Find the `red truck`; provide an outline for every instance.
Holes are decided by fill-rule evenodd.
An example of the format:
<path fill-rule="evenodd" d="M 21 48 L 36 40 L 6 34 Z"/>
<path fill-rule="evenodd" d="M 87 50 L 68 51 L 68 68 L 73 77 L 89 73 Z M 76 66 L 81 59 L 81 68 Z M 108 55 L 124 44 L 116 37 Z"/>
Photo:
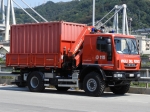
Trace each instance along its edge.
<path fill-rule="evenodd" d="M 94 27 L 81 24 L 59 21 L 61 22 L 53 22 L 43 23 L 29 24 L 11 25 L 10 36 L 10 52 L 6 56 L 6 65 L 14 68 L 13 74 L 19 74 L 14 83 L 19 87 L 23 87 L 27 86 L 31 92 L 42 92 L 46 87 L 51 85 L 55 87 L 59 91 L 67 91 L 71 87 L 76 87 L 80 89 L 85 91 L 87 95 L 94 96 L 100 96 L 104 91 L 106 87 L 109 87 L 112 92 L 116 94 L 125 94 L 129 90 L 131 81 L 137 81 L 140 77 L 140 72 L 139 72 L 141 60 L 137 49 L 137 45 L 135 37 L 130 35 L 117 34 L 113 33 L 104 33 L 100 30 L 96 30 Z"/>

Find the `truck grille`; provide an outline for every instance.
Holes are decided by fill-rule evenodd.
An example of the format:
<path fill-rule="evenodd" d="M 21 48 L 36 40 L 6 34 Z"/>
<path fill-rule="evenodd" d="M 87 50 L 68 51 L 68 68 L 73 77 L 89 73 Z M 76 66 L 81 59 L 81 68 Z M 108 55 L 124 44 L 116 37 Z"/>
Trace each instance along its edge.
<path fill-rule="evenodd" d="M 124 66 L 126 67 L 130 67 L 128 68 L 133 67 L 131 68 L 136 67 L 137 64 L 129 63 L 125 63 Z"/>

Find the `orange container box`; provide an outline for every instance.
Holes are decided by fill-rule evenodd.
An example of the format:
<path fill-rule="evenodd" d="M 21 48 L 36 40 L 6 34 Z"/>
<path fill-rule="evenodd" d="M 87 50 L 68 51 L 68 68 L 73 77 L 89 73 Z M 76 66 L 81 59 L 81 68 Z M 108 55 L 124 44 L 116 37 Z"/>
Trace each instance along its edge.
<path fill-rule="evenodd" d="M 67 50 L 70 49 L 86 25 L 85 24 L 81 24 L 61 21 L 62 22 L 53 22 L 43 23 L 27 24 L 13 25 L 11 26 L 10 35 L 10 53 L 7 54 L 6 65 L 9 66 L 23 66 L 28 67 L 28 66 L 32 67 L 43 66 L 55 66 L 60 67 L 60 61 L 64 46 Z"/>

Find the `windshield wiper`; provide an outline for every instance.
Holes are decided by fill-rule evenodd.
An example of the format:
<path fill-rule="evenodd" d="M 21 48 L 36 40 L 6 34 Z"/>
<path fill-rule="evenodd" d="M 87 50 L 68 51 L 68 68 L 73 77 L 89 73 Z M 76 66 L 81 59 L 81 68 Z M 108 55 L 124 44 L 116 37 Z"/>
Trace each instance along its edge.
<path fill-rule="evenodd" d="M 128 50 L 129 54 L 131 54 L 131 50 L 127 41 L 127 39 L 125 39 L 126 41 L 127 47 L 128 45 Z"/>
<path fill-rule="evenodd" d="M 134 51 L 137 52 L 137 48 L 133 40 L 131 40 L 134 46 Z"/>

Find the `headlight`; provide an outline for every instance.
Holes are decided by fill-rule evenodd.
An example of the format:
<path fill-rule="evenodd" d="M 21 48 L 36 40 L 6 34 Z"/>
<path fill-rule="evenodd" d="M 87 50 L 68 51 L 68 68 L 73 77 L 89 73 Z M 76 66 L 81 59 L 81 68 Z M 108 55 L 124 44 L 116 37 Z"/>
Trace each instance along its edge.
<path fill-rule="evenodd" d="M 140 77 L 140 74 L 137 74 L 137 77 Z"/>
<path fill-rule="evenodd" d="M 121 74 L 114 74 L 114 77 L 118 77 L 119 78 L 124 76 Z"/>
<path fill-rule="evenodd" d="M 129 77 L 134 77 L 134 74 L 129 74 Z"/>

